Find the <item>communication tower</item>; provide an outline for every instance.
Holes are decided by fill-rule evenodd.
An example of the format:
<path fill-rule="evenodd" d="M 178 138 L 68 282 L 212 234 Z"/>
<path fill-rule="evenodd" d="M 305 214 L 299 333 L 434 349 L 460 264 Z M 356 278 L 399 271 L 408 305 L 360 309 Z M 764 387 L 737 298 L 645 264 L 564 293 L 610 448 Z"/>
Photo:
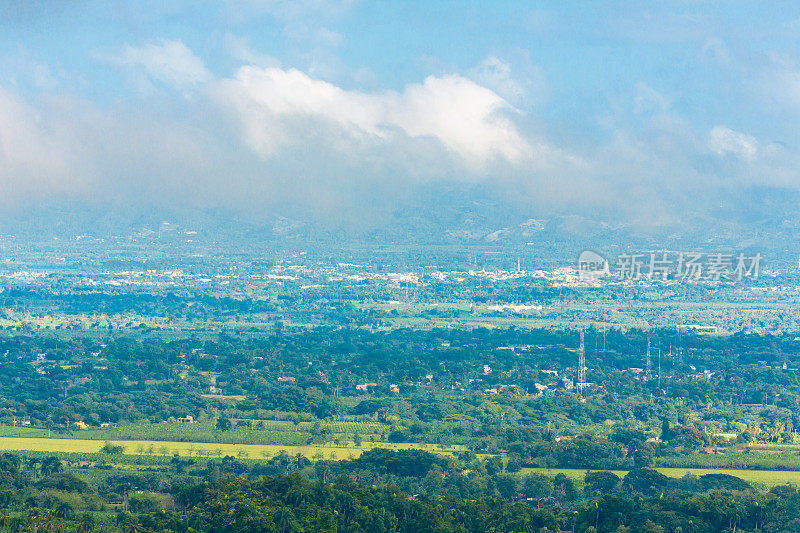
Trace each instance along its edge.
<path fill-rule="evenodd" d="M 583 389 L 586 385 L 586 374 L 585 351 L 585 338 L 584 331 L 581 331 L 580 336 L 579 360 L 578 365 L 578 375 L 577 386 L 578 392 L 582 392 Z"/>

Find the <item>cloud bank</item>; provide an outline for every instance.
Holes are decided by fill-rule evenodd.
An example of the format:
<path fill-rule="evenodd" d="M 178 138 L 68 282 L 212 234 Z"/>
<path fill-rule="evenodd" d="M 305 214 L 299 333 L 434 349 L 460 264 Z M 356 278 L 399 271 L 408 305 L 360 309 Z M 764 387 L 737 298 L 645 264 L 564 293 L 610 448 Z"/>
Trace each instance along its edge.
<path fill-rule="evenodd" d="M 694 124 L 674 103 L 679 99 L 642 82 L 614 97 L 590 134 L 585 133 L 586 116 L 556 133 L 549 132 L 538 114 L 546 84 L 542 70 L 530 63 L 519 77 L 511 64 L 492 54 L 463 74 L 454 71 L 424 76 L 395 90 L 359 90 L 298 68 L 282 67 L 278 60 L 254 50 L 247 40 L 227 34 L 221 39 L 238 65 L 229 75 L 215 74 L 183 41 L 160 39 L 95 55 L 104 65 L 147 82 L 149 90 L 122 101 L 101 106 L 74 95 L 23 97 L 10 87 L 0 88 L 0 206 L 13 207 L 57 198 L 105 204 L 180 205 L 240 209 L 355 211 L 365 215 L 371 209 L 389 212 L 430 184 L 479 185 L 498 192 L 511 205 L 533 211 L 568 209 L 604 210 L 625 218 L 668 224 L 689 204 L 707 202 L 720 188 L 765 185 L 800 188 L 796 178 L 797 155 L 768 140 L 718 123 L 708 128 Z M 264 2 L 253 9 L 280 9 L 281 2 Z M 518 102 L 538 102 L 524 110 Z"/>

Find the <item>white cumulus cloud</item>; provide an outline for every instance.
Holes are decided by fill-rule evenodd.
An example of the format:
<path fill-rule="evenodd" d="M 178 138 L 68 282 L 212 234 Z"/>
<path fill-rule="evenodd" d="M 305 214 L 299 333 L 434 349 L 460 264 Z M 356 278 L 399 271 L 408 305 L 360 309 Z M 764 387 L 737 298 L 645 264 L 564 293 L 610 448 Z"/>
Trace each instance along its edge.
<path fill-rule="evenodd" d="M 752 162 L 757 156 L 759 152 L 759 144 L 756 138 L 750 135 L 733 130 L 725 126 L 719 125 L 713 128 L 709 134 L 709 148 L 716 154 L 722 156 L 729 154 L 733 155 L 747 162 Z"/>
<path fill-rule="evenodd" d="M 517 111 L 497 93 L 458 75 L 430 76 L 422 82 L 407 85 L 402 92 L 389 91 L 373 93 L 346 90 L 293 69 L 241 67 L 233 78 L 219 81 L 216 92 L 218 100 L 233 106 L 244 129 L 246 142 L 260 155 L 271 158 L 284 144 L 303 143 L 318 125 L 335 128 L 338 141 L 352 139 L 356 142 L 388 142 L 402 135 L 413 138 L 436 140 L 469 165 L 479 166 L 496 159 L 517 163 L 530 156 L 533 148 L 517 129 L 511 117 Z M 342 143 L 342 147 L 352 148 L 354 144 Z"/>

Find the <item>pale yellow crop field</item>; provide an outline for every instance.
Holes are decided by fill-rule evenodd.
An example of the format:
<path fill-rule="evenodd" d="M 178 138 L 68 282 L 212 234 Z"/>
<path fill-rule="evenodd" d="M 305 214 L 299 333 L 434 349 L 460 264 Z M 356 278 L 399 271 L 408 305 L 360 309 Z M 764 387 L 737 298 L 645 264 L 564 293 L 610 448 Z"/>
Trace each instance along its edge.
<path fill-rule="evenodd" d="M 720 469 L 685 468 L 661 468 L 657 467 L 656 470 L 671 478 L 679 478 L 690 473 L 698 477 L 707 474 L 726 474 L 737 477 L 749 483 L 759 486 L 770 487 L 787 484 L 800 485 L 800 471 L 762 470 Z M 561 473 L 577 482 L 582 483 L 587 470 L 583 469 L 561 469 L 525 468 L 518 475 L 536 473 L 543 474 L 551 477 Z M 621 478 L 625 476 L 628 471 L 611 471 Z"/>
<path fill-rule="evenodd" d="M 360 446 L 341 447 L 322 445 L 299 446 L 202 443 L 143 440 L 139 441 L 109 441 L 112 445 L 123 446 L 123 453 L 129 455 L 179 455 L 185 457 L 220 457 L 228 455 L 244 458 L 257 459 L 271 458 L 283 451 L 291 455 L 300 454 L 308 458 L 323 457 L 327 459 L 344 459 L 357 458 L 365 451 L 375 448 L 382 448 L 395 450 L 406 449 L 418 449 L 440 454 L 450 454 L 464 450 L 461 446 L 444 447 L 431 444 L 401 443 L 364 443 Z M 95 440 L 46 438 L 0 437 L 0 450 L 12 451 L 99 453 L 105 441 Z"/>

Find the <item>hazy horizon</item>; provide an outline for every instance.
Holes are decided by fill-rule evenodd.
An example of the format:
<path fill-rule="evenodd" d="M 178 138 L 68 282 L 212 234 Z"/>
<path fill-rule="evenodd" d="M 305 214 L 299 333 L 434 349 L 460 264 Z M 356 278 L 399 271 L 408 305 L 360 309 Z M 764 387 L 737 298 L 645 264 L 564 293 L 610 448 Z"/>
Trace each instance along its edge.
<path fill-rule="evenodd" d="M 411 233 L 421 214 L 442 231 L 466 231 L 481 216 L 487 233 L 530 220 L 576 217 L 657 237 L 676 231 L 712 235 L 715 227 L 743 238 L 755 226 L 793 233 L 797 219 L 799 139 L 795 126 L 800 111 L 800 59 L 794 47 L 800 30 L 800 7 L 785 3 L 737 4 L 722 10 L 716 2 L 675 2 L 663 7 L 618 1 L 586 6 L 544 2 L 525 8 L 514 2 L 491 3 L 233 0 L 201 3 L 0 2 L 0 224 L 13 229 L 37 212 L 53 212 L 72 220 L 114 219 L 133 224 L 150 214 L 194 220 L 213 212 L 265 224 L 284 218 L 349 234 L 368 235 L 407 225 Z"/>

